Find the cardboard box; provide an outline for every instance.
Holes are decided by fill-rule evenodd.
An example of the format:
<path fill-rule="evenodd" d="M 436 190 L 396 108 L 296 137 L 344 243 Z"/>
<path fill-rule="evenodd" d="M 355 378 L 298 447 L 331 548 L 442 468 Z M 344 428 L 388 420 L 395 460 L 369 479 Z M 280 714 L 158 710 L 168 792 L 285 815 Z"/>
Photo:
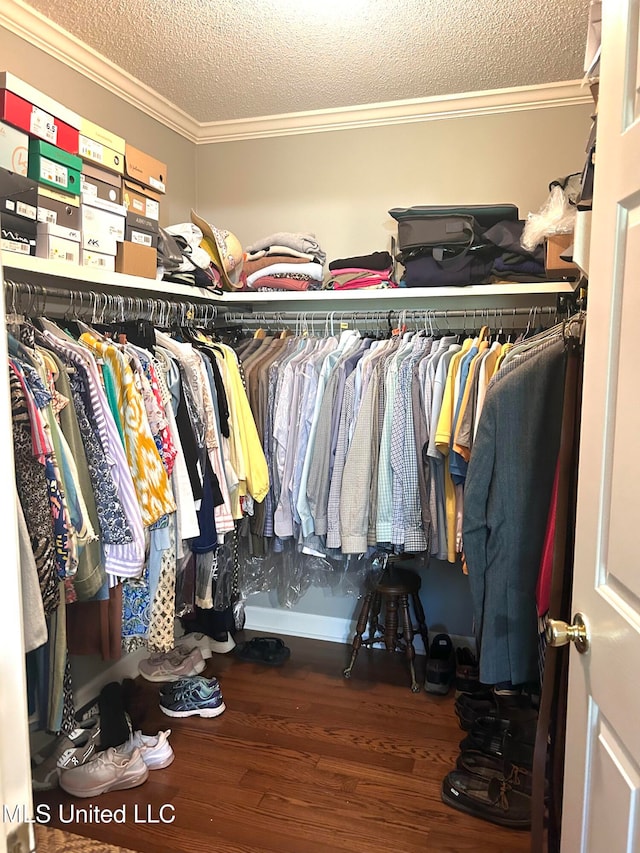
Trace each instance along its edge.
<path fill-rule="evenodd" d="M 113 212 L 117 212 L 122 215 L 122 177 L 97 166 L 85 162 L 82 169 L 81 188 L 83 204 L 90 204 L 95 201 L 93 205 L 107 210 L 114 207 Z M 108 206 L 102 207 L 105 202 Z"/>
<path fill-rule="evenodd" d="M 160 193 L 166 193 L 167 165 L 126 143 L 125 154 L 125 176 L 136 183 Z"/>
<path fill-rule="evenodd" d="M 28 167 L 28 144 L 29 138 L 27 134 L 7 124 L 0 122 L 0 167 L 1 167 L 19 175 L 26 176 Z"/>
<path fill-rule="evenodd" d="M 78 150 L 79 138 L 79 132 L 61 120 L 37 107 L 13 93 L 4 89 L 0 89 L 0 119 L 26 132 L 32 137 L 41 139 L 66 151 L 71 154 L 75 154 Z"/>
<path fill-rule="evenodd" d="M 105 272 L 115 272 L 115 256 L 103 254 L 81 248 L 80 251 L 80 265 L 83 266 L 101 270 Z"/>
<path fill-rule="evenodd" d="M 29 178 L 4 169 L 0 169 L 0 211 L 18 217 L 29 220 L 35 220 L 37 216 L 37 194 L 38 184 Z"/>
<path fill-rule="evenodd" d="M 142 216 L 157 222 L 159 219 L 159 207 L 160 195 L 147 188 L 143 187 L 125 179 L 123 183 L 123 202 L 127 211 L 134 212 Z"/>
<path fill-rule="evenodd" d="M 155 248 L 157 248 L 159 235 L 157 222 L 139 215 L 129 210 L 126 215 L 125 238 L 126 241 Z"/>
<path fill-rule="evenodd" d="M 572 232 L 568 234 L 563 234 L 551 235 L 546 238 L 545 267 L 547 277 L 552 278 L 556 277 L 567 278 L 578 278 L 579 271 L 575 264 L 564 261 L 560 256 L 573 242 L 574 236 Z"/>
<path fill-rule="evenodd" d="M 79 243 L 81 239 L 81 233 L 79 229 L 73 229 L 47 222 L 37 222 L 37 234 L 38 240 L 44 237 L 55 236 L 70 241 Z"/>
<path fill-rule="evenodd" d="M 8 72 L 0 72 L 0 88 L 8 90 L 44 111 L 57 117 L 74 129 L 79 131 L 81 127 L 81 116 L 65 106 L 19 78 Z"/>
<path fill-rule="evenodd" d="M 94 141 L 122 155 L 125 155 L 125 139 L 82 117 L 79 130 L 81 135 Z"/>
<path fill-rule="evenodd" d="M 42 185 L 38 185 L 38 193 L 39 197 L 44 197 L 79 208 L 80 202 L 80 197 L 77 195 L 71 194 L 67 192 Z"/>
<path fill-rule="evenodd" d="M 37 240 L 36 256 L 50 260 L 73 263 L 77 265 L 79 262 L 79 257 L 80 243 L 52 235 L 43 235 Z"/>
<path fill-rule="evenodd" d="M 29 177 L 43 184 L 79 196 L 81 187 L 80 172 L 82 165 L 81 159 L 58 148 L 44 141 L 31 138 L 29 146 L 29 162 L 28 173 Z"/>
<path fill-rule="evenodd" d="M 79 154 L 85 160 L 91 161 L 120 175 L 124 173 L 124 155 L 111 149 L 104 145 L 80 134 L 79 139 Z"/>
<path fill-rule="evenodd" d="M 125 239 L 125 217 L 87 205 L 82 204 L 80 208 L 81 216 L 81 227 L 83 232 L 86 231 L 93 234 L 103 234 L 116 240 L 121 241 Z"/>
<path fill-rule="evenodd" d="M 73 204 L 67 200 L 61 200 L 57 198 L 52 198 L 44 194 L 44 188 L 40 186 L 38 194 L 37 218 L 39 222 L 47 222 L 53 224 L 80 231 L 81 227 L 80 209 L 77 204 Z M 77 197 L 66 194 L 68 199 L 72 199 L 77 202 Z M 64 195 L 62 194 L 56 193 L 56 195 Z"/>
<path fill-rule="evenodd" d="M 156 279 L 157 263 L 157 253 L 155 249 L 145 246 L 129 242 L 123 242 L 118 244 L 115 267 L 117 272 L 152 279 Z"/>
<path fill-rule="evenodd" d="M 14 216 L 8 213 L 3 213 L 0 217 L 0 248 L 5 251 L 15 252 L 24 255 L 36 255 L 36 225 L 35 221 Z"/>
<path fill-rule="evenodd" d="M 94 232 L 83 229 L 81 244 L 82 249 L 96 253 L 115 256 L 117 251 L 117 247 L 119 244 L 113 236 L 104 231 L 98 231 Z"/>

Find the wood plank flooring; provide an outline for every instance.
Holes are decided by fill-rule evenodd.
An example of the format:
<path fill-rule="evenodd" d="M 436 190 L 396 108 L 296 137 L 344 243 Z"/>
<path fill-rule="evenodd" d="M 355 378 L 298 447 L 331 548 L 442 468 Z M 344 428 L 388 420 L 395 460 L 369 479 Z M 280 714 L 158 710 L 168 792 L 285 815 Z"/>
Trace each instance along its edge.
<path fill-rule="evenodd" d="M 227 710 L 217 719 L 169 719 L 158 709 L 157 686 L 138 678 L 131 710 L 135 726 L 150 735 L 169 727 L 176 758 L 170 768 L 152 772 L 146 784 L 130 791 L 111 792 L 89 801 L 72 798 L 59 789 L 37 795 L 37 802 L 49 804 L 53 826 L 145 853 L 365 853 L 380 848 L 402 853 L 525 853 L 530 847 L 529 834 L 501 828 L 446 807 L 440 800 L 441 780 L 455 764 L 461 733 L 453 709 L 453 692 L 447 697 L 411 693 L 404 658 L 381 650 L 362 650 L 349 682 L 341 676 L 350 651 L 347 646 L 285 636 L 292 657 L 281 669 L 240 662 L 232 655 L 214 655 L 203 674 L 219 677 Z M 62 824 L 59 818 L 68 818 L 70 804 L 84 808 L 90 803 L 103 809 L 126 807 L 126 823 Z M 170 824 L 156 823 L 163 804 L 172 805 L 176 819 Z M 418 658 L 420 676 L 425 658 Z"/>

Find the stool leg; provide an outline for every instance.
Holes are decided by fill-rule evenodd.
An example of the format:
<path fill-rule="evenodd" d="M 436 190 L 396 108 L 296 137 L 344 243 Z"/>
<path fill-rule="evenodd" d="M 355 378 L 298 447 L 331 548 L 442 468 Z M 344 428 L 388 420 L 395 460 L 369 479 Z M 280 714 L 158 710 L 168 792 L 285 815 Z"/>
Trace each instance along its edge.
<path fill-rule="evenodd" d="M 416 679 L 415 668 L 415 650 L 413 644 L 413 638 L 414 634 L 409 611 L 408 596 L 402 594 L 399 598 L 399 602 L 403 625 L 403 629 L 405 644 L 405 650 L 409 665 L 411 677 L 411 688 L 412 692 L 416 693 L 420 692 L 420 687 Z"/>
<path fill-rule="evenodd" d="M 368 640 L 372 642 L 376 640 L 376 636 L 379 632 L 380 628 L 379 623 L 379 617 L 381 605 L 381 597 L 379 592 L 373 591 L 372 600 L 370 611 L 369 634 Z"/>
<path fill-rule="evenodd" d="M 362 644 L 362 637 L 368 622 L 372 598 L 372 593 L 370 590 L 365 596 L 360 612 L 352 645 L 353 649 L 349 665 L 343 671 L 343 676 L 348 679 L 351 675 L 351 672 L 356 660 L 360 648 Z"/>
<path fill-rule="evenodd" d="M 418 593 L 414 593 L 412 596 L 412 600 L 420 634 L 424 644 L 425 650 L 425 654 L 428 655 L 429 651 L 428 630 L 424 610 Z"/>
<path fill-rule="evenodd" d="M 384 634 L 384 640 L 386 649 L 391 652 L 396 650 L 398 645 L 398 601 L 396 596 L 392 595 L 388 595 L 386 600 Z"/>

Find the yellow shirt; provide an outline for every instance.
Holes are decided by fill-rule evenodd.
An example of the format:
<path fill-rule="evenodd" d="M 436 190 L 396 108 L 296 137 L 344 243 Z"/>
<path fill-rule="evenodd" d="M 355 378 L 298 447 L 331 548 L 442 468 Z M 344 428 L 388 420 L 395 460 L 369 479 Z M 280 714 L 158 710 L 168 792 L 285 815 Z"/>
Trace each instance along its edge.
<path fill-rule="evenodd" d="M 113 343 L 100 340 L 89 333 L 83 333 L 79 340 L 94 353 L 103 358 L 113 370 L 124 435 L 124 449 L 130 469 L 137 498 L 140 505 L 143 524 L 149 526 L 168 513 L 174 512 L 176 508 L 168 476 L 152 435 L 141 394 L 137 387 L 136 378 L 125 356 Z"/>

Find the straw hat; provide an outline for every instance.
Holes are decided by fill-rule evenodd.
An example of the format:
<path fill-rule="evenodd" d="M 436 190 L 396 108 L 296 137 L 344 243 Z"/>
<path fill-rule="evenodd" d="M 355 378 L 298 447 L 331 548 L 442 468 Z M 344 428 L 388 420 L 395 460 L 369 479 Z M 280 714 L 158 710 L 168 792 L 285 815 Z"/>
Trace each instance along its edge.
<path fill-rule="evenodd" d="M 216 228 L 197 215 L 195 211 L 191 210 L 191 221 L 202 231 L 203 237 L 200 246 L 206 250 L 214 264 L 221 274 L 223 288 L 229 290 L 236 290 L 242 288 L 241 275 L 244 258 L 242 247 L 237 237 L 232 233 L 226 230 Z"/>

